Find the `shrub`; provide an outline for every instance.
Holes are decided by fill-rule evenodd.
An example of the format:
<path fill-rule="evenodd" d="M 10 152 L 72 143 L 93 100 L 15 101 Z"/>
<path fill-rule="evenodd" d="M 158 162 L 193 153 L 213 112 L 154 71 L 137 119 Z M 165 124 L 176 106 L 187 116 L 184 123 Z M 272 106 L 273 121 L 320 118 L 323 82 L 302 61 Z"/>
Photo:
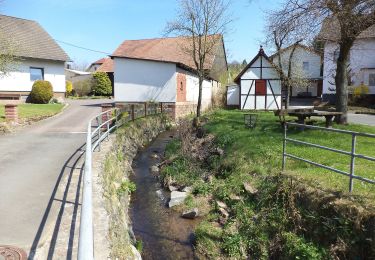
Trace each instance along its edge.
<path fill-rule="evenodd" d="M 71 81 L 66 81 L 66 96 L 70 96 L 71 95 L 73 90 L 73 86 Z"/>
<path fill-rule="evenodd" d="M 92 90 L 92 79 L 90 78 L 88 79 L 82 80 L 75 82 L 74 83 L 73 88 L 73 92 L 78 96 L 86 96 L 90 94 Z"/>
<path fill-rule="evenodd" d="M 93 89 L 94 95 L 101 96 L 108 96 L 112 94 L 112 89 L 111 82 L 106 72 L 95 72 L 93 75 Z"/>
<path fill-rule="evenodd" d="M 36 80 L 38 81 L 35 81 L 32 87 L 32 90 L 30 94 L 30 99 L 32 103 L 41 104 L 46 104 L 50 101 L 53 96 L 53 89 L 51 83 L 48 81 Z"/>

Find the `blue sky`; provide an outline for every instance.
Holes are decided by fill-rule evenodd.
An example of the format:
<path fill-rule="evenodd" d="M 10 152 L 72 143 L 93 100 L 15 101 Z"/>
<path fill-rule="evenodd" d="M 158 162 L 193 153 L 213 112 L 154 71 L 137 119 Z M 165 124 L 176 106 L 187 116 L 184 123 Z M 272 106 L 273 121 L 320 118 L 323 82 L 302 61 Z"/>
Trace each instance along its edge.
<path fill-rule="evenodd" d="M 7 15 L 38 21 L 55 39 L 91 49 L 112 53 L 122 41 L 132 39 L 141 39 L 163 37 L 166 23 L 174 18 L 177 6 L 177 0 L 4 0 L 0 5 L 0 13 Z M 260 43 L 264 37 L 264 11 L 277 6 L 277 0 L 233 0 L 230 12 L 235 20 L 231 25 L 231 31 L 225 38 L 228 55 L 228 61 L 237 60 L 241 62 L 244 59 L 250 60 L 258 52 Z M 59 43 L 72 59 L 78 63 L 90 63 L 104 56 L 104 54 L 82 50 Z"/>

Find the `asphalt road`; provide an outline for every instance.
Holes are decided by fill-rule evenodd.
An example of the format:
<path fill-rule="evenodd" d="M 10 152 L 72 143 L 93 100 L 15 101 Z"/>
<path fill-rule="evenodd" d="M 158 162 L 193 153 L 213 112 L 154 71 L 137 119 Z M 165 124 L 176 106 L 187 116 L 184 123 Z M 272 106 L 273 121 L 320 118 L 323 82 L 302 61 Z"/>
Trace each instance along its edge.
<path fill-rule="evenodd" d="M 49 223 L 50 215 L 57 214 L 49 206 L 51 196 L 56 189 L 56 184 L 69 166 L 69 158 L 77 151 L 83 154 L 85 139 L 85 133 L 88 120 L 101 111 L 100 104 L 109 100 L 76 100 L 68 101 L 69 105 L 62 114 L 21 129 L 12 134 L 0 136 L 0 207 L 1 211 L 0 220 L 0 245 L 12 245 L 22 248 L 29 253 L 30 247 L 37 247 L 43 236 L 54 223 Z"/>
<path fill-rule="evenodd" d="M 375 126 L 375 115 L 359 114 L 348 113 L 348 121 L 349 123 L 362 124 L 366 125 Z"/>

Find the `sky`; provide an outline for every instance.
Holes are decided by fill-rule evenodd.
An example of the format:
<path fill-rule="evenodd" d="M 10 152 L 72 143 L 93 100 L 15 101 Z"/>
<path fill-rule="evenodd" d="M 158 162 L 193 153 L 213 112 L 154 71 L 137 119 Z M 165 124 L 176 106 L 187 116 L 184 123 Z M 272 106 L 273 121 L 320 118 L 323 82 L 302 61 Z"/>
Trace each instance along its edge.
<path fill-rule="evenodd" d="M 76 64 L 88 64 L 113 52 L 124 40 L 145 39 L 161 37 L 165 37 L 164 29 L 167 23 L 175 17 L 178 4 L 178 0 L 1 0 L 0 5 L 0 13 L 11 16 L 34 20 L 40 23 L 45 30 L 52 36 L 67 53 Z M 225 43 L 229 62 L 236 60 L 242 62 L 245 58 L 248 62 L 257 54 L 260 45 L 265 36 L 264 28 L 265 18 L 265 11 L 278 7 L 278 0 L 233 0 L 228 12 L 233 19 L 229 32 L 225 37 Z M 73 47 L 63 42 L 105 53 L 93 52 Z"/>

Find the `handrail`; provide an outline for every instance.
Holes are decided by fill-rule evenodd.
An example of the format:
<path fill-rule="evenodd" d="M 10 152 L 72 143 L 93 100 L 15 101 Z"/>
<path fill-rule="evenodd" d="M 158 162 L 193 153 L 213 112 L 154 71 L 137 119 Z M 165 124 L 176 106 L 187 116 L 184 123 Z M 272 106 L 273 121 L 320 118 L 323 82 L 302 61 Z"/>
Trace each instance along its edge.
<path fill-rule="evenodd" d="M 295 123 L 285 122 L 284 127 L 283 150 L 282 169 L 284 172 L 286 165 L 286 157 L 290 158 L 308 163 L 312 165 L 332 171 L 349 177 L 349 192 L 352 192 L 353 188 L 353 180 L 355 179 L 372 184 L 375 184 L 375 181 L 367 178 L 355 175 L 355 158 L 359 158 L 370 161 L 375 161 L 375 158 L 368 156 L 356 153 L 357 136 L 375 138 L 375 134 L 364 133 L 352 131 L 314 126 L 307 125 Z M 287 137 L 287 132 L 288 126 L 296 126 L 304 129 L 304 128 L 316 130 L 320 130 L 339 133 L 344 134 L 348 134 L 352 136 L 351 145 L 351 151 L 346 151 L 325 146 L 303 141 L 290 138 Z M 350 172 L 346 172 L 329 166 L 325 165 L 294 155 L 287 153 L 286 149 L 287 147 L 287 141 L 300 145 L 303 145 L 325 150 L 345 155 L 351 157 L 350 168 Z"/>
<path fill-rule="evenodd" d="M 132 116 L 126 120 L 119 120 L 121 113 L 126 111 L 119 108 L 110 109 L 102 112 L 90 119 L 87 126 L 86 147 L 86 152 L 84 170 L 82 198 L 82 203 L 80 220 L 78 252 L 78 260 L 94 260 L 94 245 L 93 222 L 92 188 L 92 152 L 94 152 L 97 147 L 100 149 L 100 143 L 106 138 L 108 138 L 110 133 L 125 123 L 141 117 L 146 117 L 149 115 L 159 114 L 157 107 L 154 113 L 148 114 L 147 105 L 144 106 L 144 116 L 134 116 L 134 105 L 132 105 Z M 93 130 L 93 121 L 98 121 L 98 125 Z M 163 113 L 163 104 L 160 102 L 160 113 Z M 106 120 L 102 120 L 105 115 Z M 110 124 L 114 122 L 114 124 Z"/>

